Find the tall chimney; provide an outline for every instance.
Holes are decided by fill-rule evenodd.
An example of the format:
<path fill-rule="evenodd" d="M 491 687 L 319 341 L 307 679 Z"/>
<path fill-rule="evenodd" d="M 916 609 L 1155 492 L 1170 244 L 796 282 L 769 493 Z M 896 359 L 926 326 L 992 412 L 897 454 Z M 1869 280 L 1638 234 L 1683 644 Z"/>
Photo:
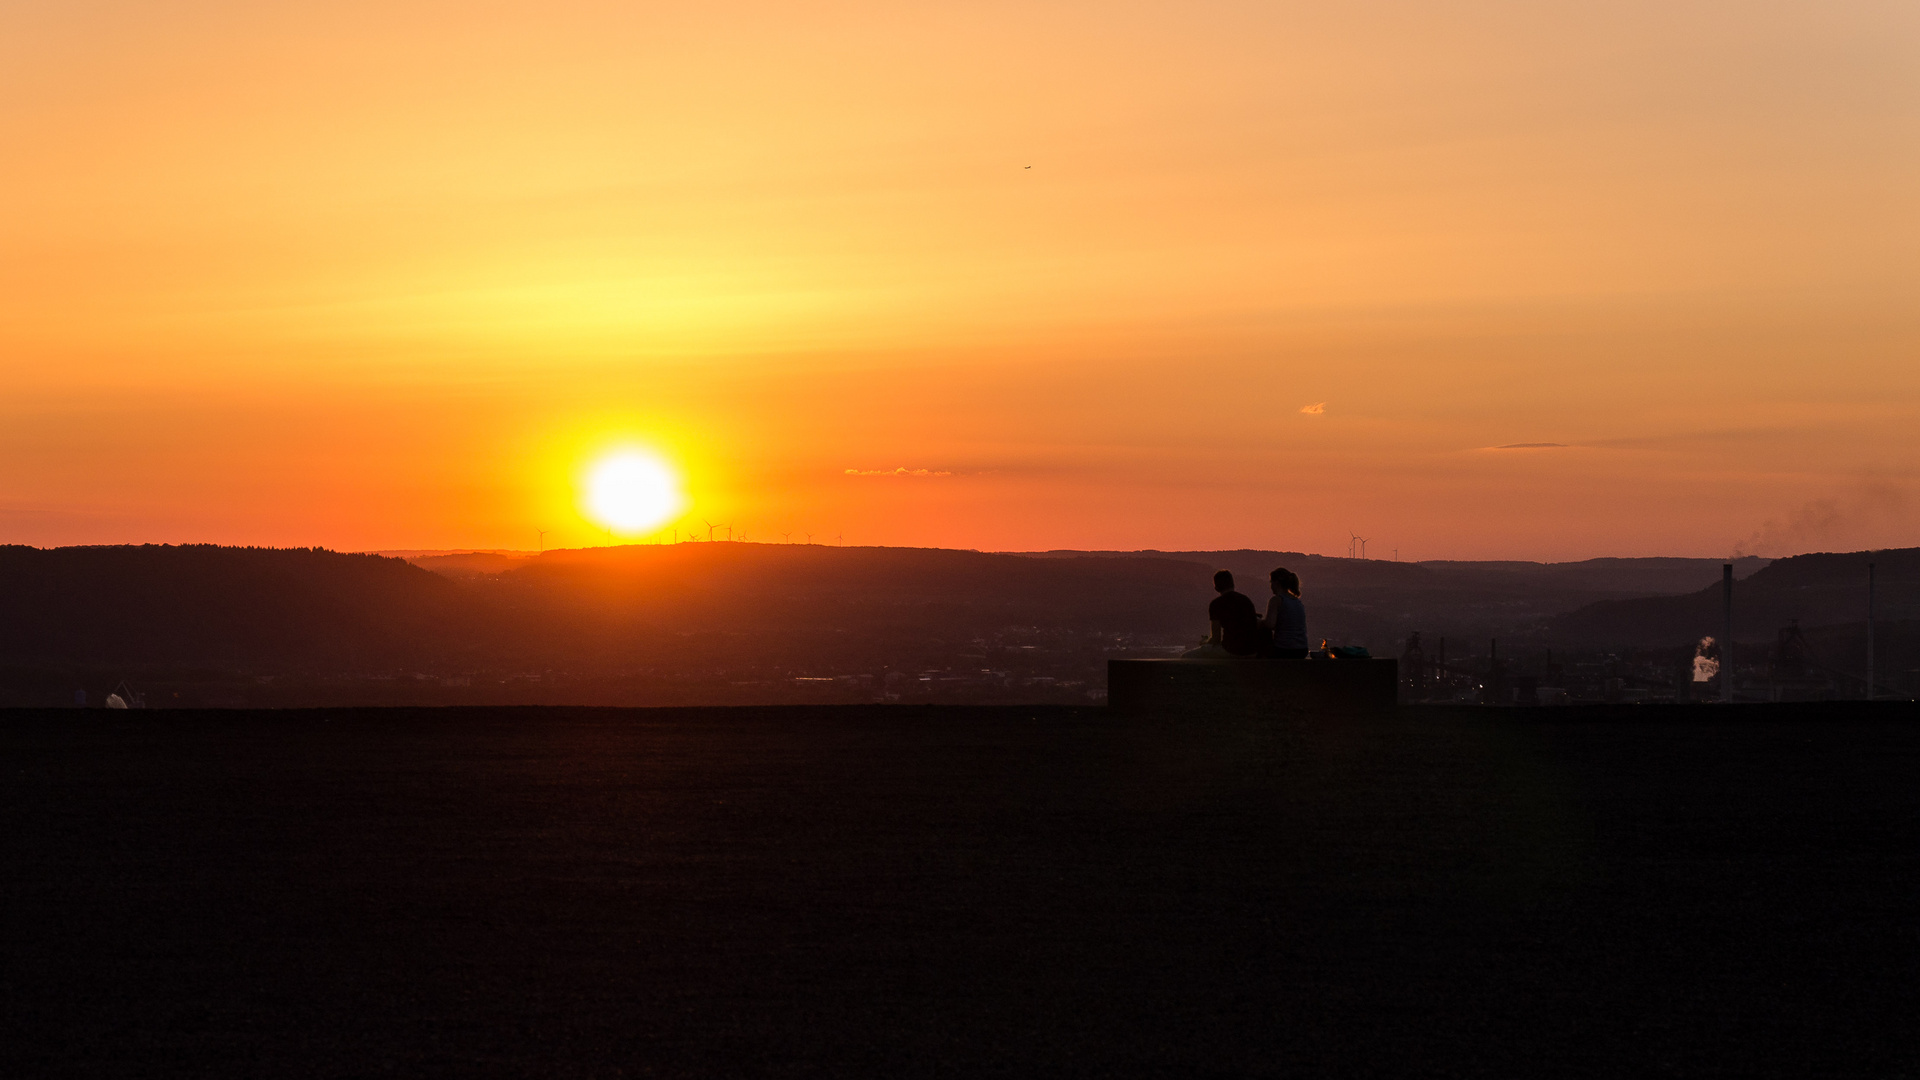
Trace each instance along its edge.
<path fill-rule="evenodd" d="M 1867 644 L 1867 700 L 1872 701 L 1875 695 L 1875 656 L 1874 623 L 1875 579 L 1875 563 L 1869 562 L 1868 569 L 1866 638 Z"/>
<path fill-rule="evenodd" d="M 1729 705 L 1733 699 L 1733 678 L 1732 655 L 1733 651 L 1732 628 L 1733 564 L 1723 564 L 1723 633 L 1720 645 L 1721 702 Z"/>

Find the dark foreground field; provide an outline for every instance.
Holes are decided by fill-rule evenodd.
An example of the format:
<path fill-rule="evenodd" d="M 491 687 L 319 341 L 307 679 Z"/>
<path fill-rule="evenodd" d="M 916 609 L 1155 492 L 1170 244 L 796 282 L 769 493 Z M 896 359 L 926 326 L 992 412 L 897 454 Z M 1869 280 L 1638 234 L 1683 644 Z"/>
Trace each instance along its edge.
<path fill-rule="evenodd" d="M 1376 721 L 1120 720 L 1097 710 L 903 708 L 1 713 L 0 1071 L 10 1076 L 715 1075 L 1920 1075 L 1920 724 L 1911 705 L 1506 712 L 1411 710 Z"/>

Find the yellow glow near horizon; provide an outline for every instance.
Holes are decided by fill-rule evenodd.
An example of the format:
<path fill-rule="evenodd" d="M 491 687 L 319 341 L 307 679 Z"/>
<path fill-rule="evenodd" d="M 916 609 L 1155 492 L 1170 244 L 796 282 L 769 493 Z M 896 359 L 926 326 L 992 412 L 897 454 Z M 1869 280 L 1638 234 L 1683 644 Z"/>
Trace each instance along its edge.
<path fill-rule="evenodd" d="M 586 475 L 585 502 L 588 514 L 601 525 L 618 533 L 636 536 L 664 525 L 683 511 L 687 503 L 681 479 L 667 463 L 649 452 L 625 450 L 613 453 L 596 462 Z"/>
<path fill-rule="evenodd" d="M 1867 549 L 1920 543 L 1920 323 L 1913 300 L 1920 253 L 1920 5 L 1879 0 L 1719 2 L 1090 3 L 515 3 L 87 0 L 0 8 L 0 544 L 211 542 L 371 550 L 528 549 L 671 537 L 709 519 L 739 535 L 970 548 L 1344 551 L 1353 532 L 1404 558 L 1546 558 Z M 678 479 L 684 518 L 634 526 L 661 511 L 594 509 L 591 469 L 625 449 L 655 455 Z"/>

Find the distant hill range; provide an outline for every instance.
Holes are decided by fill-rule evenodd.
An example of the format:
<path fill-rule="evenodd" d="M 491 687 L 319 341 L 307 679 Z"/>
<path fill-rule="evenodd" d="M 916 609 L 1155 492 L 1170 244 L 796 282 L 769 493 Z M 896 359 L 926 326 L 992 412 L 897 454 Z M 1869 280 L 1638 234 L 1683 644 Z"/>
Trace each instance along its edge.
<path fill-rule="evenodd" d="M 483 609 L 467 589 L 396 559 L 321 550 L 146 545 L 56 548 L 0 547 L 0 663 L 11 665 L 52 663 L 258 671 L 384 668 L 435 661 Z"/>
<path fill-rule="evenodd" d="M 1443 561 L 1409 562 L 1351 559 L 1290 552 L 1237 550 L 1117 553 L 1081 551 L 1029 552 L 1031 557 L 1055 559 L 1115 558 L 1168 560 L 1233 571 L 1238 587 L 1264 604 L 1270 570 L 1283 565 L 1301 576 L 1315 635 L 1368 645 L 1377 651 L 1394 646 L 1414 630 L 1464 641 L 1482 641 L 1489 637 L 1534 638 L 1546 633 L 1554 616 L 1606 601 L 1693 593 L 1720 581 L 1722 560 L 1674 558 L 1606 558 L 1564 563 L 1504 561 Z M 1744 557 L 1734 562 L 1736 578 L 1744 579 L 1769 564 L 1766 558 Z M 1657 643 L 1663 628 L 1651 624 L 1635 644 Z"/>
<path fill-rule="evenodd" d="M 1082 683 L 1106 654 L 1167 652 L 1204 635 L 1212 570 L 1227 567 L 1263 606 L 1268 571 L 1286 565 L 1302 577 L 1312 636 L 1396 654 L 1409 631 L 1481 643 L 1493 637 L 1557 649 L 1681 646 L 1720 627 L 1718 559 L 1600 559 L 1564 564 L 1359 560 L 1260 550 L 994 553 L 930 549 L 704 542 L 528 552 L 416 553 L 408 559 L 307 549 L 142 546 L 45 549 L 0 546 L 0 668 L 35 686 L 50 671 L 292 679 L 408 678 L 460 685 L 459 679 L 704 678 L 709 686 L 774 686 L 782 679 L 1030 679 Z M 1887 621 L 1920 617 L 1920 548 L 1738 562 L 1737 638 L 1766 641 L 1791 618 L 1808 627 L 1858 623 L 1865 617 L 1865 564 L 1880 566 L 1879 614 Z M 1084 677 L 1036 674 L 1049 663 Z"/>
<path fill-rule="evenodd" d="M 1808 554 L 1775 561 L 1740 582 L 1734 591 L 1733 622 L 1735 641 L 1772 639 L 1781 628 L 1797 623 L 1806 628 L 1865 623 L 1868 603 L 1868 565 L 1874 566 L 1876 620 L 1890 623 L 1920 619 L 1920 549 L 1894 549 L 1874 552 Z M 1717 582 L 1685 594 L 1599 601 L 1550 619 L 1542 635 L 1572 648 L 1671 642 L 1675 638 L 1720 634 L 1725 619 L 1722 585 Z"/>

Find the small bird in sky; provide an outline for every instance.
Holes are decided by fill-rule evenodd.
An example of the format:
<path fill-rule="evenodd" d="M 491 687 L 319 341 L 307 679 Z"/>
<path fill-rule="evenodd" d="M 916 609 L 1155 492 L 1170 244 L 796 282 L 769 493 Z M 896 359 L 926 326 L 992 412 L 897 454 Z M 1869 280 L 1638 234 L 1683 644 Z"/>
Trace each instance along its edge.
<path fill-rule="evenodd" d="M 1033 167 L 1030 165 L 1024 167 L 1025 169 L 1029 170 Z"/>

